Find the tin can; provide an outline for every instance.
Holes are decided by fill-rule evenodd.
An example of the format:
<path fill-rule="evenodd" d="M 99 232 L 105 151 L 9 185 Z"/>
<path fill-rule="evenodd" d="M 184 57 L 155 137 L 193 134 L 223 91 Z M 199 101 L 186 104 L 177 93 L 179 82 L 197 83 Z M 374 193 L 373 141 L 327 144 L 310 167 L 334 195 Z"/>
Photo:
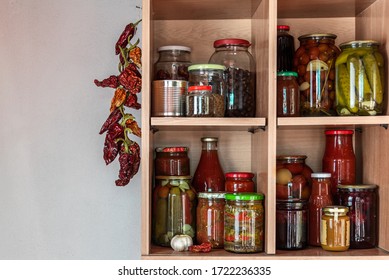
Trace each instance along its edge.
<path fill-rule="evenodd" d="M 158 80 L 152 82 L 152 116 L 157 117 L 173 117 L 185 116 L 185 98 L 187 90 L 187 81 L 179 80 Z"/>

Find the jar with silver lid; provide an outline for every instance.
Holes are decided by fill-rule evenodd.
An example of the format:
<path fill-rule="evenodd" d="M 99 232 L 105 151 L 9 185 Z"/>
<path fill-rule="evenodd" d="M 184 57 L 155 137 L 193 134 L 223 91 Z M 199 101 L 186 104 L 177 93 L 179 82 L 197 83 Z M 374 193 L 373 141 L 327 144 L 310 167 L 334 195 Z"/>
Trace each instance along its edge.
<path fill-rule="evenodd" d="M 158 60 L 154 66 L 154 80 L 183 80 L 188 81 L 189 78 L 188 67 L 191 63 L 190 58 L 191 50 L 192 49 L 186 46 L 171 45 L 167 46 L 162 46 L 158 48 L 159 56 Z"/>

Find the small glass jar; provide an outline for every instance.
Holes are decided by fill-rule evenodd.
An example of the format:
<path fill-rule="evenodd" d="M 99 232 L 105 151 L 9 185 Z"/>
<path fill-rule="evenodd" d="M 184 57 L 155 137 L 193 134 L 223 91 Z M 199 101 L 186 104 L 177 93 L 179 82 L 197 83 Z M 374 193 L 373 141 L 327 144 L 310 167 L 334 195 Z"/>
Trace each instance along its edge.
<path fill-rule="evenodd" d="M 293 199 L 287 200 L 276 200 L 276 248 L 281 249 L 296 250 L 305 248 L 307 244 L 307 232 L 308 234 L 307 224 L 308 216 L 307 203 L 305 200 Z"/>
<path fill-rule="evenodd" d="M 155 176 L 155 187 L 153 191 L 152 219 L 153 223 L 152 229 L 152 236 L 153 242 L 157 245 L 166 246 L 170 246 L 170 242 L 173 236 L 180 234 L 186 234 L 194 238 L 196 233 L 195 229 L 196 223 L 196 192 L 190 185 L 191 176 Z"/>
<path fill-rule="evenodd" d="M 357 249 L 373 248 L 377 246 L 378 242 L 378 228 L 377 186 L 375 185 L 368 185 L 338 185 L 338 201 L 340 205 L 349 207 L 350 227 L 350 248 Z"/>
<path fill-rule="evenodd" d="M 242 39 L 228 38 L 230 39 L 221 39 L 214 42 L 215 51 L 212 55 L 209 61 L 210 64 L 217 64 L 224 65 L 226 68 L 225 74 L 226 86 L 226 108 L 225 117 L 255 117 L 256 112 L 255 89 L 256 71 L 254 59 L 248 50 L 251 44 L 247 41 Z"/>
<path fill-rule="evenodd" d="M 371 40 L 366 40 L 362 41 L 353 41 L 340 44 L 342 52 L 336 60 L 336 107 L 338 115 L 380 115 L 383 113 L 385 97 L 386 97 L 385 90 L 384 60 L 382 54 L 378 52 L 379 43 Z"/>
<path fill-rule="evenodd" d="M 257 193 L 227 193 L 225 196 L 226 202 L 224 224 L 224 249 L 231 252 L 238 253 L 254 253 L 263 251 L 264 247 L 264 214 L 263 201 L 264 197 L 263 194 Z"/>
<path fill-rule="evenodd" d="M 230 172 L 225 174 L 226 181 L 225 182 L 225 191 L 228 192 L 237 193 L 250 192 L 254 192 L 255 190 L 255 186 L 253 180 L 254 174 L 250 172 Z"/>
<path fill-rule="evenodd" d="M 198 202 L 196 214 L 196 221 L 197 219 L 196 228 L 196 241 L 200 244 L 204 242 L 209 242 L 212 244 L 212 248 L 224 248 L 224 221 L 225 193 L 221 192 L 202 192 L 198 194 Z"/>
<path fill-rule="evenodd" d="M 300 88 L 300 99 L 301 107 L 300 111 L 303 116 L 321 116 L 336 115 L 335 108 L 335 62 L 340 52 L 335 43 L 336 35 L 332 34 L 308 34 L 299 37 L 300 45 L 296 51 L 294 57 L 294 69 L 298 74 L 298 81 Z"/>
<path fill-rule="evenodd" d="M 163 148 L 155 148 L 156 153 L 155 164 L 155 176 L 190 176 L 190 161 L 188 155 L 188 147 L 165 147 Z"/>
<path fill-rule="evenodd" d="M 321 221 L 320 236 L 321 246 L 324 250 L 331 251 L 344 251 L 348 250 L 350 243 L 350 220 L 348 216 L 347 217 L 348 208 L 344 206 L 337 206 L 332 205 L 323 208 L 323 213 Z"/>
<path fill-rule="evenodd" d="M 277 156 L 276 175 L 276 198 L 282 200 L 295 198 L 300 199 L 308 200 L 311 193 L 312 182 L 311 173 L 313 172 L 311 168 L 305 163 L 307 156 L 303 155 L 293 155 L 289 156 Z"/>
<path fill-rule="evenodd" d="M 297 82 L 297 72 L 288 71 L 286 72 L 278 72 L 277 77 L 277 117 L 295 117 L 300 116 L 300 99 L 299 86 Z"/>
<path fill-rule="evenodd" d="M 278 25 L 277 28 L 277 71 L 292 71 L 293 69 L 293 59 L 295 50 L 294 45 L 294 37 L 290 34 L 289 33 L 290 27 L 287 25 Z"/>
<path fill-rule="evenodd" d="M 158 60 L 154 66 L 154 80 L 183 80 L 188 81 L 189 77 L 188 68 L 191 64 L 190 57 L 191 52 L 191 48 L 184 46 L 171 45 L 167 46 L 163 46 L 158 48 L 159 56 Z"/>
<path fill-rule="evenodd" d="M 188 93 L 186 99 L 186 117 L 214 117 L 214 96 L 211 91 L 211 86 L 189 86 L 188 89 Z"/>

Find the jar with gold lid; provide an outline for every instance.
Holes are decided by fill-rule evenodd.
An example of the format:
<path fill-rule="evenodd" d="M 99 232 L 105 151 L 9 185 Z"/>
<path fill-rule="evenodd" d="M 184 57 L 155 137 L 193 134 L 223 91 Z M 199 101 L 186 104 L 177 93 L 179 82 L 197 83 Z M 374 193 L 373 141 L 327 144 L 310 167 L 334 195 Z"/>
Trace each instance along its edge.
<path fill-rule="evenodd" d="M 349 210 L 346 206 L 331 205 L 323 208 L 323 214 L 321 219 L 320 238 L 321 246 L 324 250 L 331 251 L 345 251 L 349 249 L 350 243 L 350 220 L 347 214 Z"/>

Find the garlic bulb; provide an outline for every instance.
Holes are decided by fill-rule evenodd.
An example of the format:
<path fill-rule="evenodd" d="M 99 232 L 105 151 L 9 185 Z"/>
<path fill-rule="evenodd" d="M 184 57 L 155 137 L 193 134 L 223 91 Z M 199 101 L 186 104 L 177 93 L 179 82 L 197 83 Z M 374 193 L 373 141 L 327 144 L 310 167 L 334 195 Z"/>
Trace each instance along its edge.
<path fill-rule="evenodd" d="M 181 235 L 177 235 L 172 238 L 170 244 L 174 251 L 187 251 L 189 247 L 193 245 L 193 241 L 191 237 L 188 235 L 183 234 Z"/>

